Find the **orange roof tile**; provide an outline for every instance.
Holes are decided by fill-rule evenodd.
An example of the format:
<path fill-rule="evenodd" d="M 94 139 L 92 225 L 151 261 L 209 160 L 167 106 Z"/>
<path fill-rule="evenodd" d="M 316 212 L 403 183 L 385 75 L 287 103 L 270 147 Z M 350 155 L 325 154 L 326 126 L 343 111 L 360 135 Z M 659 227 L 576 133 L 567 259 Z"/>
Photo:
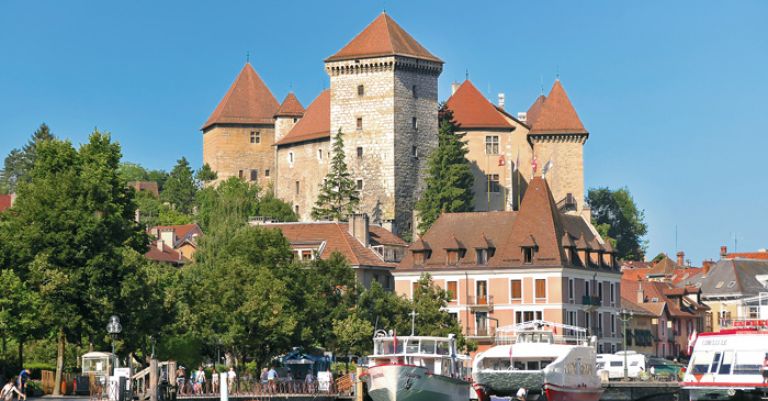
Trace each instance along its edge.
<path fill-rule="evenodd" d="M 397 55 L 410 57 L 442 63 L 440 59 L 433 55 L 402 28 L 386 13 L 382 13 L 360 33 L 339 51 L 325 60 L 326 62 L 360 58 Z"/>
<path fill-rule="evenodd" d="M 301 117 L 304 113 L 306 111 L 292 91 L 285 98 L 281 104 L 278 110 L 275 114 L 275 117 L 281 116 L 288 117 Z"/>
<path fill-rule="evenodd" d="M 501 128 L 514 129 L 514 127 L 491 102 L 487 100 L 477 88 L 469 80 L 465 80 L 452 96 L 447 100 L 446 107 L 452 111 L 454 119 L 462 128 Z"/>
<path fill-rule="evenodd" d="M 143 255 L 148 259 L 159 262 L 177 264 L 183 264 L 188 262 L 189 260 L 186 258 L 179 252 L 170 247 L 163 243 L 163 247 L 162 252 L 157 246 L 157 241 L 152 241 L 149 250 Z"/>
<path fill-rule="evenodd" d="M 4 211 L 12 206 L 13 195 L 4 195 L 0 194 L 0 212 Z"/>
<path fill-rule="evenodd" d="M 724 256 L 724 259 L 734 259 L 738 258 L 745 259 L 768 259 L 768 252 L 764 251 L 760 251 L 756 252 L 751 252 L 733 253 L 729 253 Z"/>
<path fill-rule="evenodd" d="M 536 102 L 528 112 L 533 111 L 533 119 L 527 119 L 532 126 L 531 134 L 544 133 L 562 133 L 566 134 L 571 133 L 588 133 L 584 127 L 558 78 L 555 82 L 548 96 L 546 96 L 538 107 Z"/>
<path fill-rule="evenodd" d="M 236 79 L 202 128 L 203 131 L 213 125 L 226 123 L 235 124 L 274 124 L 274 116 L 280 105 L 271 92 L 252 67 L 250 63 L 246 63 Z"/>
<path fill-rule="evenodd" d="M 541 112 L 541 108 L 546 98 L 542 93 L 535 101 L 528 110 L 526 114 L 526 122 L 529 126 L 533 125 Z"/>
<path fill-rule="evenodd" d="M 274 145 L 282 145 L 295 143 L 317 139 L 330 138 L 330 89 L 326 89 L 310 104 L 306 110 L 302 119 L 279 141 Z"/>

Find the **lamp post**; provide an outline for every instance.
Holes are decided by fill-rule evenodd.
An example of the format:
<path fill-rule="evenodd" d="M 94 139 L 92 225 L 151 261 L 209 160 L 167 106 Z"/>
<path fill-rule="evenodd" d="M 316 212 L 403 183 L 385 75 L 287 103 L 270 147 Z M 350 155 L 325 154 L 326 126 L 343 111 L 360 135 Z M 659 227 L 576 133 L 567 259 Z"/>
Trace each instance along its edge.
<path fill-rule="evenodd" d="M 623 325 L 623 339 L 624 367 L 624 381 L 628 380 L 628 368 L 627 345 L 627 329 L 626 324 L 632 319 L 633 315 L 633 311 L 627 311 L 626 309 L 622 309 L 619 318 Z"/>
<path fill-rule="evenodd" d="M 107 330 L 112 340 L 112 354 L 115 355 L 115 342 L 118 336 L 122 330 L 122 327 L 120 323 L 119 317 L 115 315 L 112 315 L 109 320 L 107 326 Z M 119 361 L 116 363 L 119 364 Z"/>

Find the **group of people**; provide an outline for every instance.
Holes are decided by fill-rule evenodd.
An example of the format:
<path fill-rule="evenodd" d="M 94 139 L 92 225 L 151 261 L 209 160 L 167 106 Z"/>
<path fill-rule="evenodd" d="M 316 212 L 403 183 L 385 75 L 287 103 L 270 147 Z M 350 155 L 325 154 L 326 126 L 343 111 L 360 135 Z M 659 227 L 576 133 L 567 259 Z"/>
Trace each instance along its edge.
<path fill-rule="evenodd" d="M 190 374 L 188 382 L 186 379 L 186 368 L 180 365 L 176 371 L 176 382 L 178 390 L 180 394 L 191 394 L 200 395 L 209 392 L 214 393 L 218 393 L 220 389 L 220 376 L 216 371 L 212 372 L 209 385 L 205 370 L 201 366 Z M 232 392 L 237 376 L 234 368 L 230 368 L 226 374 L 227 380 L 228 391 Z"/>
<path fill-rule="evenodd" d="M 25 399 L 26 401 L 27 383 L 30 377 L 30 371 L 27 369 L 23 369 L 18 376 L 10 378 L 0 391 L 0 398 L 3 401 L 11 401 L 14 397 L 20 400 Z"/>

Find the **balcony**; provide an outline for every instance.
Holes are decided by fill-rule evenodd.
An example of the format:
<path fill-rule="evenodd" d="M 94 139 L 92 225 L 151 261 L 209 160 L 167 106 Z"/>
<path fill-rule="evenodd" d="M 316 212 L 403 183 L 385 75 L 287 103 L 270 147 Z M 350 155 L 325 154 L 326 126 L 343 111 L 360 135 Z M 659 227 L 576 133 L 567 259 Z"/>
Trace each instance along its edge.
<path fill-rule="evenodd" d="M 601 300 L 599 297 L 595 296 L 590 296 L 586 295 L 582 297 L 582 304 L 586 305 L 597 306 L 601 306 Z"/>
<path fill-rule="evenodd" d="M 475 327 L 474 329 L 466 330 L 466 337 L 471 340 L 475 341 L 476 343 L 484 345 L 488 345 L 493 344 L 494 340 L 495 332 L 495 328 L 491 327 Z"/>
<path fill-rule="evenodd" d="M 489 311 L 493 310 L 494 301 L 492 295 L 488 296 L 468 296 L 467 300 L 467 304 L 470 309 L 474 310 Z"/>

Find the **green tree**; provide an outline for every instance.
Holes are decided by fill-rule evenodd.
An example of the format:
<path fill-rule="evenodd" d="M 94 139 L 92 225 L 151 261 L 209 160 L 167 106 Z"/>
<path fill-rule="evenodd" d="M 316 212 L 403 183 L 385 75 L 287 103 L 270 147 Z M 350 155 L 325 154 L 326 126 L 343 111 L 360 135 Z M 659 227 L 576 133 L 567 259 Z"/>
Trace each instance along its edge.
<path fill-rule="evenodd" d="M 475 349 L 475 344 L 467 342 L 462 333 L 461 327 L 457 320 L 448 313 L 445 308 L 451 297 L 447 290 L 441 288 L 434 284 L 429 274 L 423 274 L 416 285 L 412 302 L 412 308 L 417 313 L 416 320 L 416 334 L 426 336 L 438 336 L 445 337 L 449 334 L 455 334 L 457 337 L 457 344 L 460 349 L 465 347 L 470 350 Z"/>
<path fill-rule="evenodd" d="M 336 319 L 333 320 L 333 333 L 336 338 L 336 351 L 339 356 L 352 356 L 350 355 L 364 356 L 370 353 L 371 349 L 372 338 L 374 333 L 373 325 L 368 321 L 363 319 L 353 314 L 342 320 Z"/>
<path fill-rule="evenodd" d="M 208 163 L 205 163 L 197 172 L 195 177 L 198 182 L 204 184 L 217 179 L 218 177 L 217 172 L 213 171 Z"/>
<path fill-rule="evenodd" d="M 145 227 L 151 227 L 159 225 L 175 225 L 192 223 L 194 219 L 191 215 L 187 214 L 172 208 L 167 204 L 161 201 L 148 191 L 138 191 L 135 195 L 135 200 L 139 214 L 140 223 Z"/>
<path fill-rule="evenodd" d="M 169 203 L 175 209 L 183 213 L 189 213 L 194 209 L 197 189 L 192 170 L 186 158 L 182 157 L 170 172 L 169 176 L 164 185 L 161 195 L 162 200 Z"/>
<path fill-rule="evenodd" d="M 587 201 L 591 209 L 592 219 L 592 224 L 596 226 L 601 233 L 607 233 L 609 238 L 615 240 L 615 248 L 618 258 L 629 260 L 643 260 L 647 245 L 643 238 L 647 233 L 647 226 L 644 220 L 644 211 L 638 208 L 628 189 L 624 188 L 614 190 L 604 187 L 602 188 L 593 188 L 588 191 Z"/>
<path fill-rule="evenodd" d="M 359 195 L 356 184 L 350 175 L 345 159 L 343 136 L 341 129 L 334 135 L 333 146 L 333 157 L 331 163 L 330 169 L 323 183 L 320 187 L 320 192 L 317 200 L 312 210 L 311 214 L 314 219 L 326 219 L 342 221 L 346 221 L 349 215 L 354 213 L 360 201 Z"/>
<path fill-rule="evenodd" d="M 27 284 L 11 269 L 3 269 L 0 275 L 0 286 L 3 290 L 0 300 L 0 334 L 5 338 L 9 337 L 15 339 L 18 349 L 18 356 L 19 366 L 24 366 L 24 345 L 27 340 L 37 338 L 40 334 L 41 326 L 39 311 L 41 301 L 39 295 L 29 289 Z"/>
<path fill-rule="evenodd" d="M 17 149 L 13 149 L 5 159 L 2 174 L 0 174 L 0 192 L 5 193 L 12 193 L 16 191 L 18 184 L 28 179 L 28 176 L 34 164 L 37 145 L 44 141 L 54 139 L 54 137 L 47 125 L 44 122 L 33 134 L 28 142 L 21 150 Z"/>
<path fill-rule="evenodd" d="M 118 166 L 121 155 L 119 145 L 110 141 L 109 135 L 95 131 L 88 142 L 77 150 L 67 141 L 47 140 L 37 144 L 35 161 L 28 180 L 19 185 L 13 213 L 3 213 L 0 228 L 2 267 L 11 267 L 41 298 L 39 310 L 43 322 L 57 338 L 57 362 L 55 391 L 59 390 L 67 339 L 77 339 L 84 335 L 101 334 L 106 317 L 115 311 L 115 301 L 125 277 L 135 273 L 123 265 L 121 248 L 127 247 L 141 253 L 146 250 L 147 236 L 139 226 L 133 222 L 135 208 L 132 190 L 126 188 L 118 175 Z"/>
<path fill-rule="evenodd" d="M 438 147 L 432 152 L 427 161 L 428 169 L 426 180 L 426 187 L 416 204 L 416 208 L 420 221 L 418 227 L 420 234 L 426 232 L 442 213 L 473 211 L 473 193 L 472 188 L 474 180 L 471 171 L 470 164 L 466 157 L 468 151 L 461 134 L 457 133 L 458 125 L 453 119 L 453 112 L 444 106 L 440 109 L 439 118 Z"/>

